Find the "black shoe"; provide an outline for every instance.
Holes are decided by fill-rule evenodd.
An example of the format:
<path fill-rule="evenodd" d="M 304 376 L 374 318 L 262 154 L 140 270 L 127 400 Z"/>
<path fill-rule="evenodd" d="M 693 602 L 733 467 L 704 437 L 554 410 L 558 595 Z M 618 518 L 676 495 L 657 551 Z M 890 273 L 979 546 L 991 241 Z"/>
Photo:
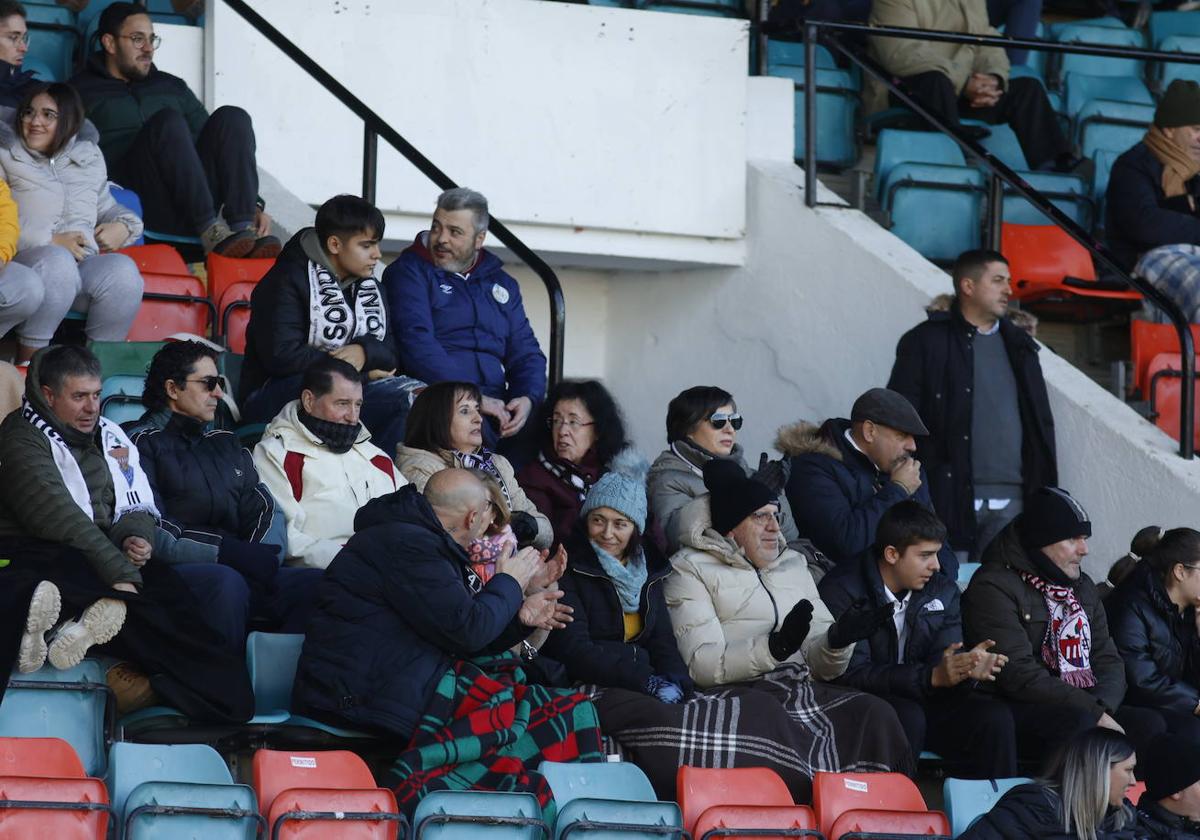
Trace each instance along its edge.
<path fill-rule="evenodd" d="M 245 258 L 252 259 L 273 259 L 277 257 L 282 249 L 282 244 L 279 238 L 269 235 L 268 236 L 260 237 L 255 240 L 254 245 Z"/>

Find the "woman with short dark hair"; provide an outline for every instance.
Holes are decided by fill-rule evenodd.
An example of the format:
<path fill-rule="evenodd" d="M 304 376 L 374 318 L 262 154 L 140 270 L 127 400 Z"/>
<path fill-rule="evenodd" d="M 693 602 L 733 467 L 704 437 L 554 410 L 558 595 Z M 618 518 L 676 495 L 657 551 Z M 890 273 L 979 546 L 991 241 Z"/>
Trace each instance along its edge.
<path fill-rule="evenodd" d="M 556 385 L 542 405 L 540 422 L 544 428 L 542 445 L 537 458 L 520 471 L 517 478 L 530 499 L 550 519 L 556 542 L 565 543 L 576 529 L 583 501 L 591 487 L 609 470 L 611 460 L 626 444 L 626 431 L 621 413 L 612 396 L 600 382 L 593 380 L 567 380 Z"/>
<path fill-rule="evenodd" d="M 134 242 L 142 233 L 142 220 L 111 198 L 104 158 L 99 148 L 97 130 L 84 119 L 82 102 L 73 87 L 60 83 L 31 87 L 16 111 L 0 121 L 0 167 L 18 206 L 20 230 L 17 252 L 13 260 L 34 270 L 42 280 L 44 291 L 41 306 L 18 327 L 18 361 L 27 361 L 38 348 L 46 346 L 79 295 L 87 301 L 86 335 L 93 341 L 124 341 L 141 303 L 143 281 L 135 263 L 127 255 L 112 253 Z"/>

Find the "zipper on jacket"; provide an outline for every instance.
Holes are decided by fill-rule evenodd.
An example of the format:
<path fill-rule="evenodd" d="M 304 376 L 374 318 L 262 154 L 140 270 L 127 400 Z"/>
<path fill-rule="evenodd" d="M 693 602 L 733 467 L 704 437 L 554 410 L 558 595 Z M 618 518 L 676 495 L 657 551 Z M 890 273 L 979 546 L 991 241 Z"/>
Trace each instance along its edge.
<path fill-rule="evenodd" d="M 778 605 L 773 595 L 763 580 L 761 574 L 761 570 L 754 566 L 756 576 L 759 583 L 767 594 L 772 606 L 774 617 L 774 621 L 772 625 L 772 633 L 778 628 L 780 619 Z"/>
<path fill-rule="evenodd" d="M 591 573 L 580 569 L 573 569 L 574 573 L 593 578 L 602 580 L 608 583 L 616 600 L 618 608 L 623 617 L 624 613 L 615 584 L 607 575 Z M 664 577 L 659 577 L 648 581 L 643 587 L 642 600 L 646 602 L 648 615 L 649 590 L 651 586 L 661 581 Z M 623 641 L 627 644 L 636 641 L 645 633 L 647 621 L 647 615 L 642 615 L 639 607 L 639 613 L 642 619 L 642 630 L 632 638 Z"/>

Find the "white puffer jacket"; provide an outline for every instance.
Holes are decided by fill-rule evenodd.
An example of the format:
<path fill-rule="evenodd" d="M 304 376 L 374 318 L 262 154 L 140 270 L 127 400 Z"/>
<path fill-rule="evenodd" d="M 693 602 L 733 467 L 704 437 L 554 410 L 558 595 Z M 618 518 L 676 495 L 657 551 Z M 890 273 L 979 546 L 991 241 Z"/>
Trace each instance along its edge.
<path fill-rule="evenodd" d="M 511 510 L 529 513 L 537 523 L 537 535 L 533 542 L 533 546 L 540 549 L 549 549 L 553 542 L 553 530 L 549 520 L 526 495 L 517 480 L 511 463 L 501 455 L 493 454 L 492 459 L 508 492 Z M 448 453 L 441 454 L 422 449 L 413 448 L 400 444 L 397 448 L 396 462 L 407 480 L 422 491 L 429 478 L 435 473 L 454 466 L 453 456 Z"/>
<path fill-rule="evenodd" d="M 664 591 L 678 646 L 693 680 L 703 688 L 753 679 L 774 669 L 780 664 L 768 650 L 768 634 L 779 628 L 791 609 L 803 598 L 811 602 L 814 609 L 809 633 L 793 660 L 806 662 L 815 680 L 830 681 L 844 674 L 855 646 L 836 649 L 829 647 L 825 633 L 834 619 L 822 601 L 803 555 L 787 547 L 769 567 L 757 571 L 736 542 L 712 530 L 708 495 L 704 495 L 690 503 L 681 511 L 682 547 L 670 560 L 676 573 L 666 578 Z"/>
<path fill-rule="evenodd" d="M 121 222 L 130 230 L 129 236 L 119 247 L 130 245 L 142 234 L 143 224 L 136 214 L 116 202 L 111 196 L 105 162 L 97 143 L 100 135 L 90 121 L 84 120 L 80 130 L 53 159 L 28 150 L 19 138 L 15 125 L 17 118 L 15 109 L 0 109 L 0 168 L 18 206 L 20 229 L 18 251 L 50 244 L 53 234 L 76 230 L 83 235 L 87 255 L 99 252 L 93 231 L 98 223 Z"/>
<path fill-rule="evenodd" d="M 300 422 L 298 415 L 299 400 L 293 400 L 271 421 L 254 451 L 254 459 L 261 481 L 269 488 L 286 520 L 289 564 L 325 569 L 354 532 L 354 518 L 359 508 L 370 500 L 393 492 L 408 483 L 390 458 L 370 441 L 370 434 L 364 427 L 352 448 L 344 454 L 334 453 Z"/>

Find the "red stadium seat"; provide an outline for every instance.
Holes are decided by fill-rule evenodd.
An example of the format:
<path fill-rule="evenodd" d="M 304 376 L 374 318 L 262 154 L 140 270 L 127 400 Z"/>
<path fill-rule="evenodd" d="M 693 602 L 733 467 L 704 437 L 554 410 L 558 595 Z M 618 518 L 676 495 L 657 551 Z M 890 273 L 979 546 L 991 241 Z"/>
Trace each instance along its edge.
<path fill-rule="evenodd" d="M 143 275 L 150 274 L 163 274 L 177 276 L 192 276 L 179 252 L 170 245 L 162 244 L 132 246 L 119 251 L 133 259 L 137 264 L 139 270 Z"/>
<path fill-rule="evenodd" d="M 735 836 L 749 840 L 763 840 L 777 836 L 819 837 L 815 813 L 806 805 L 773 806 L 716 805 L 705 810 L 690 829 L 693 840 L 704 840 L 724 836 Z M 755 834 L 754 829 L 765 830 L 771 834 Z"/>
<path fill-rule="evenodd" d="M 105 840 L 111 812 L 106 788 L 101 780 L 86 778 L 56 778 L 0 777 L 0 840 Z M 47 803 L 66 803 L 66 808 L 55 808 Z"/>
<path fill-rule="evenodd" d="M 209 252 L 206 259 L 209 298 L 216 303 L 223 300 L 226 289 L 235 284 L 242 283 L 257 284 L 275 262 L 275 258 L 263 259 L 233 259 Z"/>
<path fill-rule="evenodd" d="M 1145 387 L 1154 415 L 1154 423 L 1176 441 L 1180 440 L 1179 414 L 1182 387 L 1181 370 L 1181 355 L 1177 353 L 1160 353 L 1152 359 L 1147 369 Z M 1200 433 L 1200 411 L 1194 419 L 1193 435 Z"/>
<path fill-rule="evenodd" d="M 274 837 L 298 840 L 321 840 L 334 836 L 341 840 L 396 840 L 402 822 L 393 792 L 382 788 L 354 790 L 324 790 L 304 788 L 291 788 L 276 795 L 267 815 L 268 825 L 277 832 Z M 280 825 L 279 820 L 291 812 L 311 812 L 341 814 L 341 818 L 305 819 L 288 818 Z"/>
<path fill-rule="evenodd" d="M 1130 323 L 1130 337 L 1132 361 L 1132 378 L 1131 387 L 1142 395 L 1143 400 L 1150 398 L 1147 389 L 1149 379 L 1147 371 L 1152 360 L 1160 353 L 1180 353 L 1180 345 L 1174 326 L 1170 324 L 1158 324 L 1134 318 Z M 1191 328 L 1196 346 L 1200 350 L 1200 325 L 1192 324 Z"/>
<path fill-rule="evenodd" d="M 0 741 L 0 776 L 76 778 L 86 778 L 86 772 L 77 754 L 67 741 L 56 738 L 37 738 L 3 737 Z"/>
<path fill-rule="evenodd" d="M 370 770 L 360 757 L 349 751 L 333 751 L 295 752 L 258 749 L 253 756 L 253 784 L 261 812 L 268 813 L 276 797 L 283 791 L 294 788 L 323 789 L 327 790 L 376 789 L 376 784 Z"/>
<path fill-rule="evenodd" d="M 183 332 L 204 336 L 208 333 L 214 307 L 205 295 L 201 281 L 190 275 L 144 274 L 143 302 L 127 337 L 128 341 L 162 341 L 174 333 Z M 148 248 L 165 246 L 142 246 Z"/>
<path fill-rule="evenodd" d="M 846 811 L 866 809 L 897 811 L 922 812 L 927 811 L 926 803 L 914 782 L 903 774 L 891 772 L 869 773 L 838 773 L 816 772 L 813 782 L 813 803 L 821 833 L 828 839 L 835 821 Z"/>
<path fill-rule="evenodd" d="M 246 335 L 251 310 L 247 304 L 255 287 L 253 282 L 238 282 L 227 287 L 222 295 L 218 306 L 220 331 L 225 338 L 225 344 L 232 352 L 240 355 L 245 353 Z"/>
<path fill-rule="evenodd" d="M 922 812 L 858 809 L 852 809 L 839 816 L 826 836 L 830 840 L 865 840 L 872 837 L 895 838 L 951 838 L 949 822 L 942 812 Z"/>
<path fill-rule="evenodd" d="M 1146 784 L 1144 781 L 1140 781 L 1131 787 L 1126 795 L 1126 799 L 1127 799 L 1136 806 L 1142 795 L 1146 789 Z"/>
<path fill-rule="evenodd" d="M 732 805 L 745 806 L 795 806 L 791 794 L 783 780 L 773 771 L 767 768 L 742 768 L 720 769 L 683 766 L 677 771 L 677 797 L 683 818 L 683 825 L 690 831 L 704 812 L 714 806 Z"/>
<path fill-rule="evenodd" d="M 1092 298 L 1113 301 L 1137 301 L 1141 299 L 1140 293 L 1129 288 L 1098 283 L 1090 252 L 1056 225 L 1022 225 L 1005 223 L 1002 227 L 1001 250 L 1010 263 L 1014 298 L 1029 303 L 1050 299 L 1061 301 L 1076 298 Z"/>

